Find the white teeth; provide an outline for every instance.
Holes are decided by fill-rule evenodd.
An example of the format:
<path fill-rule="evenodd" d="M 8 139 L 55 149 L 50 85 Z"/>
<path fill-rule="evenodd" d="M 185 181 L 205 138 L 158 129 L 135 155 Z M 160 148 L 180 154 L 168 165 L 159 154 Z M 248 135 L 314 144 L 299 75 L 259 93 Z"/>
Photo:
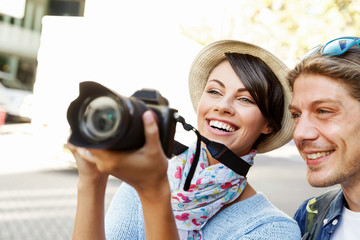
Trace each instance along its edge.
<path fill-rule="evenodd" d="M 315 159 L 329 155 L 334 151 L 328 151 L 326 152 L 320 152 L 309 154 L 306 155 L 308 159 Z"/>
<path fill-rule="evenodd" d="M 222 130 L 227 130 L 225 131 L 232 132 L 236 130 L 229 125 L 225 123 L 217 121 L 211 120 L 209 124 L 210 124 L 211 127 L 215 127 Z"/>

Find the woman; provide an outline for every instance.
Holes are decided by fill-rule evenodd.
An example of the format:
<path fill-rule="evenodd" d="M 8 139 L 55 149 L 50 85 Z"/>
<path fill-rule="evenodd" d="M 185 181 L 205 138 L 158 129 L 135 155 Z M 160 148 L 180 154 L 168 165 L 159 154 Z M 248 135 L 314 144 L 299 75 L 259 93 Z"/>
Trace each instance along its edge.
<path fill-rule="evenodd" d="M 124 181 L 113 200 L 106 217 L 106 236 L 110 239 L 145 239 L 192 239 L 300 239 L 300 232 L 296 223 L 273 206 L 264 195 L 255 191 L 250 185 L 245 177 L 237 174 L 212 156 L 203 143 L 197 168 L 188 191 L 182 190 L 195 152 L 195 145 L 191 146 L 185 151 L 168 162 L 160 146 L 157 126 L 151 112 L 146 112 L 143 117 L 145 127 L 146 145 L 137 151 L 129 153 L 71 147 L 79 166 L 78 207 L 74 233 L 74 238 L 80 237 L 98 239 L 104 238 L 103 201 L 108 173 Z M 224 40 L 212 43 L 204 48 L 195 59 L 190 71 L 189 84 L 191 100 L 197 113 L 198 130 L 205 138 L 224 144 L 234 153 L 251 165 L 256 153 L 263 153 L 280 147 L 291 139 L 292 121 L 288 112 L 283 109 L 290 101 L 291 96 L 286 80 L 287 68 L 281 61 L 265 50 L 257 46 L 237 41 Z"/>

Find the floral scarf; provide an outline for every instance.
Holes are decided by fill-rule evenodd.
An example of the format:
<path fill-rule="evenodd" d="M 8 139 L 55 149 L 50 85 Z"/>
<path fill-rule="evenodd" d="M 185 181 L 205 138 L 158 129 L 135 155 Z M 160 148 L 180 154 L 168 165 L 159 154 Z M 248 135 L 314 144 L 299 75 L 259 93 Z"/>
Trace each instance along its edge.
<path fill-rule="evenodd" d="M 224 204 L 228 204 L 237 199 L 246 186 L 246 178 L 236 173 L 221 163 L 209 166 L 209 162 L 207 157 L 205 148 L 203 146 L 200 153 L 199 161 L 191 183 L 189 191 L 184 191 L 183 187 L 194 157 L 196 144 L 192 144 L 186 151 L 170 160 L 168 175 L 172 195 L 171 203 L 177 226 L 181 240 L 198 240 L 202 239 L 202 229 L 208 220 L 218 212 Z M 253 150 L 248 154 L 240 158 L 253 165 L 253 160 L 257 151 Z"/>

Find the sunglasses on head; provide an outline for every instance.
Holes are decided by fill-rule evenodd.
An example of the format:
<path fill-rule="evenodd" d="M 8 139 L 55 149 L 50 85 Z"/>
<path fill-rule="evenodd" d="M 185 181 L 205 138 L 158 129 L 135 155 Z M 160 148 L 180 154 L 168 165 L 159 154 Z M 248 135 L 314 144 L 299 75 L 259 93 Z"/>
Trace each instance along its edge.
<path fill-rule="evenodd" d="M 310 50 L 303 58 L 302 60 L 307 58 L 308 57 L 317 53 L 319 53 L 322 55 L 340 55 L 344 53 L 349 49 L 356 44 L 360 49 L 360 38 L 356 37 L 342 37 L 330 41 L 328 42 L 324 45 L 318 45 Z"/>

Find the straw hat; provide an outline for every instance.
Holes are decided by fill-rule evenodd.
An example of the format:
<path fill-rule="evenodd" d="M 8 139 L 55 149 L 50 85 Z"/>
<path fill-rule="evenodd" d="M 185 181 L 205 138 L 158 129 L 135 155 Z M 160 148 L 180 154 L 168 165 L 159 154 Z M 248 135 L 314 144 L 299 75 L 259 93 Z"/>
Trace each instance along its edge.
<path fill-rule="evenodd" d="M 190 95 L 193 107 L 197 112 L 197 107 L 201 96 L 205 87 L 208 77 L 213 68 L 226 58 L 225 55 L 226 52 L 234 52 L 243 54 L 247 54 L 258 57 L 264 61 L 272 70 L 281 82 L 285 93 L 285 108 L 290 104 L 292 96 L 286 77 L 289 70 L 285 64 L 271 53 L 255 45 L 243 42 L 232 40 L 220 40 L 222 41 L 217 41 L 205 46 L 195 58 L 190 69 L 189 80 L 189 87 Z M 282 127 L 280 131 L 268 138 L 266 140 L 259 144 L 257 149 L 258 153 L 264 153 L 278 148 L 289 142 L 292 139 L 293 123 L 290 112 L 286 109 L 285 109 L 282 121 Z"/>

